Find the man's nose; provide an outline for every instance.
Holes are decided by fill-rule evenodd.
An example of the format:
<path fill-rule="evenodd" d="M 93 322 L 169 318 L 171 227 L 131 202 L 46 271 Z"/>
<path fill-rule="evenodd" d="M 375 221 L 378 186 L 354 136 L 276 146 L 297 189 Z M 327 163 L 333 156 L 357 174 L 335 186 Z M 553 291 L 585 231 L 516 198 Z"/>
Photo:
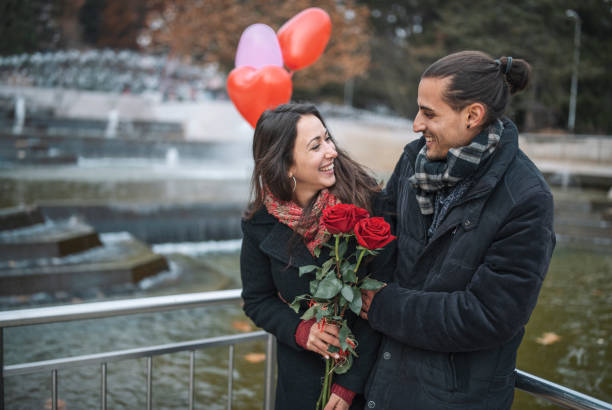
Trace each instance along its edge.
<path fill-rule="evenodd" d="M 413 131 L 416 132 L 422 132 L 425 130 L 425 126 L 423 121 L 422 120 L 422 116 L 420 112 L 420 110 L 415 117 L 415 118 L 413 122 Z"/>

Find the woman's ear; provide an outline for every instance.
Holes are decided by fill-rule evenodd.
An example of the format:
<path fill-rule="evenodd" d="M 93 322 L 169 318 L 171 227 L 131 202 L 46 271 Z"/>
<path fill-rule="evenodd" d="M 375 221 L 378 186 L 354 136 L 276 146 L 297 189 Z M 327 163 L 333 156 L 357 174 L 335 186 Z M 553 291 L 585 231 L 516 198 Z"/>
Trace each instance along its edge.
<path fill-rule="evenodd" d="M 481 103 L 477 102 L 470 104 L 467 108 L 467 117 L 466 126 L 467 128 L 476 129 L 480 128 L 484 124 L 486 117 L 486 107 Z"/>

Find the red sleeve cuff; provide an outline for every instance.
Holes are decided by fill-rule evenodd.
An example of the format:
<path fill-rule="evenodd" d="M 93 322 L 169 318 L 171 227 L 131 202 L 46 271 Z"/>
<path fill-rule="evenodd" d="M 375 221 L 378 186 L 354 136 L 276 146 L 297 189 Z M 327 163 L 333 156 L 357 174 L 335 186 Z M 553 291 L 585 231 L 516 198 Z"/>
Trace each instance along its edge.
<path fill-rule="evenodd" d="M 307 342 L 311 327 L 315 323 L 316 319 L 314 318 L 307 321 L 301 321 L 297 328 L 295 335 L 295 339 L 297 344 L 303 348 L 306 349 Z"/>
<path fill-rule="evenodd" d="M 356 393 L 338 384 L 334 383 L 331 389 L 331 393 L 335 394 L 344 400 L 350 406 L 356 394 Z"/>

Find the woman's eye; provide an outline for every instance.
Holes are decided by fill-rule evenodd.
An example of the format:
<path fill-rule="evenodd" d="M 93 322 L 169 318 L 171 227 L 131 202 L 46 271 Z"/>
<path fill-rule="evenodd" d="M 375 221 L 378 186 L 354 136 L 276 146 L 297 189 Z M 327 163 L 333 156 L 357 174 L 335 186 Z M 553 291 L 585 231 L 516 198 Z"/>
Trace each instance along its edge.
<path fill-rule="evenodd" d="M 316 144 L 318 145 L 315 145 L 310 149 L 314 150 L 318 150 L 318 149 L 320 146 L 320 144 Z"/>

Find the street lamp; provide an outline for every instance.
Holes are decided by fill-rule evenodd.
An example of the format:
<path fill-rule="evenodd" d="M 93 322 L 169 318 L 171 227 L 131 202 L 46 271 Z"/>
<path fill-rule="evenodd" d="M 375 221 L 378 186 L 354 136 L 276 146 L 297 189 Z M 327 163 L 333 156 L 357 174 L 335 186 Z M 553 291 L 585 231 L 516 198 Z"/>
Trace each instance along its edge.
<path fill-rule="evenodd" d="M 569 131 L 573 133 L 575 126 L 576 98 L 577 96 L 578 70 L 580 47 L 581 25 L 581 20 L 578 14 L 573 10 L 567 8 L 566 13 L 567 17 L 575 20 L 574 46 L 573 65 L 573 69 L 571 82 L 570 101 L 569 105 L 568 126 Z"/>

